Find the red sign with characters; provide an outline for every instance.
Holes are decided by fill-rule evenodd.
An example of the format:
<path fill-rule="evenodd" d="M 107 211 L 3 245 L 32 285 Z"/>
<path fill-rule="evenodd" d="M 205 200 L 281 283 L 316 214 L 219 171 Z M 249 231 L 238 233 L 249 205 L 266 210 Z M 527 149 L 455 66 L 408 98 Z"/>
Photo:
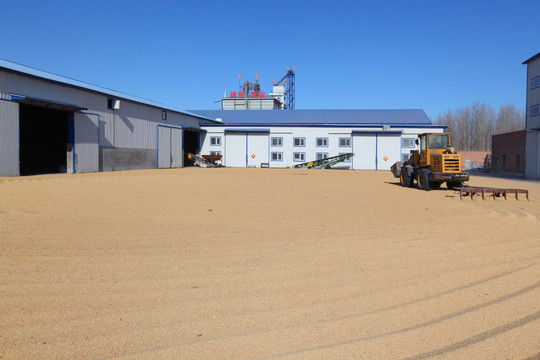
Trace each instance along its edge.
<path fill-rule="evenodd" d="M 247 95 L 249 95 L 249 97 L 256 98 L 265 98 L 265 92 L 263 91 L 255 92 L 257 91 L 253 91 Z M 235 91 L 231 91 L 230 94 L 230 98 L 242 98 L 247 94 L 243 91 L 239 91 L 238 93 Z"/>

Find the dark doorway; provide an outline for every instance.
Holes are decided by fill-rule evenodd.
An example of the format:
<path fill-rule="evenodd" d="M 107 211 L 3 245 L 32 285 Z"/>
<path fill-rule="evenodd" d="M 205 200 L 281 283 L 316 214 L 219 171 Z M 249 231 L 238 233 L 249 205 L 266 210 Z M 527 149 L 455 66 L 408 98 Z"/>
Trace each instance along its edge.
<path fill-rule="evenodd" d="M 66 164 L 67 160 L 66 149 L 68 141 L 68 130 L 70 121 L 73 117 L 72 112 L 57 110 L 44 107 L 20 104 L 20 175 L 30 175 L 60 173 L 66 172 Z"/>
<path fill-rule="evenodd" d="M 189 153 L 198 154 L 199 150 L 199 133 L 191 131 L 184 130 L 184 167 L 193 166 L 196 164 L 191 160 L 187 157 Z"/>

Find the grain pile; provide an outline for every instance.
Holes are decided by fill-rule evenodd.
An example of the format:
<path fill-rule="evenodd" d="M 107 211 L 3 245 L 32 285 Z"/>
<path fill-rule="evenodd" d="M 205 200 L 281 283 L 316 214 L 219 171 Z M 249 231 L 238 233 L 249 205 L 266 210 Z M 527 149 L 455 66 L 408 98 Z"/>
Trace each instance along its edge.
<path fill-rule="evenodd" d="M 445 359 L 525 359 L 540 355 L 540 183 L 475 177 L 469 185 L 528 188 L 531 200 L 460 200 L 456 191 L 441 190 L 427 192 L 399 187 L 390 172 L 321 170 L 219 169 L 184 169 L 7 178 L 0 178 L 0 359 Z"/>

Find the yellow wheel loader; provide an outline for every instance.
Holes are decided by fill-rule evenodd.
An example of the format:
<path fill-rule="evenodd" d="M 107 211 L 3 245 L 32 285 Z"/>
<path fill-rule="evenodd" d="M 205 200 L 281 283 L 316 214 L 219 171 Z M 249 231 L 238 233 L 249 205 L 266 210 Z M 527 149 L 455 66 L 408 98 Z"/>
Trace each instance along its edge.
<path fill-rule="evenodd" d="M 425 133 L 419 135 L 415 142 L 419 146 L 419 150 L 413 150 L 407 162 L 397 162 L 390 168 L 395 178 L 399 178 L 401 186 L 408 187 L 413 186 L 415 179 L 419 189 L 426 190 L 435 189 L 439 188 L 442 183 L 446 182 L 448 189 L 464 186 L 463 182 L 469 180 L 469 174 L 465 172 L 461 172 L 461 157 L 451 145 L 451 133 Z"/>

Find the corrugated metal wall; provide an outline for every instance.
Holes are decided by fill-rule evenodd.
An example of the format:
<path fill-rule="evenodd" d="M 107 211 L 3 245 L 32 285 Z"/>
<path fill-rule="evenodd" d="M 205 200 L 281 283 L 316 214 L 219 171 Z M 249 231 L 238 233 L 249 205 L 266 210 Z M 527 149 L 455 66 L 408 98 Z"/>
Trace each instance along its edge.
<path fill-rule="evenodd" d="M 0 71 L 0 98 L 10 100 L 10 94 L 16 94 L 84 107 L 90 112 L 99 115 L 99 145 L 103 147 L 109 147 L 143 149 L 157 149 L 157 128 L 159 124 L 170 126 L 186 126 L 199 128 L 200 119 L 179 112 L 167 111 L 165 120 L 163 116 L 163 109 L 127 100 L 120 99 L 120 109 L 114 110 L 107 107 L 107 95 L 84 90 L 3 71 Z"/>
<path fill-rule="evenodd" d="M 0 100 L 0 176 L 15 176 L 19 175 L 19 104 L 12 102 Z"/>
<path fill-rule="evenodd" d="M 158 129 L 158 134 L 159 138 L 158 139 L 158 168 L 169 168 L 171 163 L 171 129 L 166 127 L 161 127 L 161 125 Z"/>
<path fill-rule="evenodd" d="M 183 130 L 176 128 L 164 126 L 158 126 L 158 167 L 160 168 L 183 167 Z"/>
<path fill-rule="evenodd" d="M 183 130 L 174 128 L 171 131 L 171 154 L 172 156 L 171 167 L 176 168 L 183 166 Z"/>
<path fill-rule="evenodd" d="M 99 171 L 99 156 L 98 133 L 98 116 L 94 114 L 78 113 L 77 111 L 74 115 L 75 145 L 75 172 L 79 173 L 94 172 Z"/>

